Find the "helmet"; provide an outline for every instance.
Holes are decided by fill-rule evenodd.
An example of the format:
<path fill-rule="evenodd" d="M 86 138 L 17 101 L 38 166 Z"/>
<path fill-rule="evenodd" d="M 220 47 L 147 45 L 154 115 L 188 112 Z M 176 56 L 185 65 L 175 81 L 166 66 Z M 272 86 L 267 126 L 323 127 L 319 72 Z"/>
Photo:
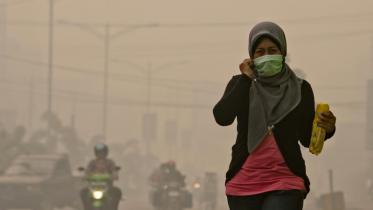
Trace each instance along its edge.
<path fill-rule="evenodd" d="M 176 162 L 172 160 L 168 161 L 167 164 L 168 168 L 173 170 L 176 169 Z"/>
<path fill-rule="evenodd" d="M 96 156 L 101 155 L 105 156 L 105 158 L 108 154 L 109 150 L 107 145 L 102 143 L 99 143 L 95 145 L 94 148 L 94 152 Z"/>

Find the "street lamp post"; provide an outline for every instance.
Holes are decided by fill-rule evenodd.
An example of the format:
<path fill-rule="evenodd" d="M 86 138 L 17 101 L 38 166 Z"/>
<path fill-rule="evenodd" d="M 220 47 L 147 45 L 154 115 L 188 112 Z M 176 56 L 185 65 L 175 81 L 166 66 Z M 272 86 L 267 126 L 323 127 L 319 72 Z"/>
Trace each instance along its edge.
<path fill-rule="evenodd" d="M 110 32 L 110 26 L 111 25 L 107 24 L 105 26 L 105 57 L 104 76 L 104 90 L 103 113 L 103 125 L 102 132 L 105 140 L 106 142 L 107 126 L 107 118 L 108 94 L 108 87 L 109 67 L 109 56 L 110 40 L 109 36 Z"/>
<path fill-rule="evenodd" d="M 51 123 L 52 105 L 53 107 L 52 100 L 53 76 L 53 50 L 54 30 L 54 0 L 50 0 L 49 3 L 49 40 L 48 67 L 48 94 L 47 107 L 48 117 L 49 115 L 47 122 L 47 137 L 49 141 L 51 134 Z"/>
<path fill-rule="evenodd" d="M 63 24 L 74 26 L 91 33 L 100 39 L 104 41 L 104 76 L 103 99 L 103 111 L 102 134 L 105 141 L 107 136 L 108 118 L 108 112 L 109 90 L 109 75 L 110 47 L 111 41 L 129 32 L 142 28 L 157 27 L 159 24 L 148 24 L 126 25 L 120 26 L 125 29 L 119 31 L 115 33 L 111 33 L 111 29 L 113 25 L 107 23 L 99 27 L 104 27 L 104 34 L 100 33 L 100 32 L 95 30 L 90 24 L 85 24 L 67 21 L 63 20 L 59 20 L 58 23 Z"/>
<path fill-rule="evenodd" d="M 149 62 L 147 68 L 148 66 L 147 71 L 147 92 L 146 109 L 148 113 L 150 108 L 151 102 L 151 92 L 150 94 L 151 90 L 151 82 L 152 74 L 151 67 L 152 69 L 152 64 L 153 63 Z"/>

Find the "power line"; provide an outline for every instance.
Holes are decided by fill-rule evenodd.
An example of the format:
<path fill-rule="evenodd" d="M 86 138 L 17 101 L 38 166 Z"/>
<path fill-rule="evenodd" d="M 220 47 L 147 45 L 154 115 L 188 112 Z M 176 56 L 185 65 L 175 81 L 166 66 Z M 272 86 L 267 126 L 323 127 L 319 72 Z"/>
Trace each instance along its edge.
<path fill-rule="evenodd" d="M 170 23 L 160 23 L 156 22 L 150 23 L 111 23 L 110 26 L 120 28 L 127 27 L 147 26 L 151 25 L 157 28 L 192 28 L 201 27 L 205 28 L 210 27 L 236 27 L 247 26 L 258 23 L 256 21 L 233 21 L 229 22 L 210 22 L 190 23 L 186 22 Z M 325 15 L 310 17 L 301 17 L 293 19 L 276 19 L 277 22 L 293 24 L 320 23 L 327 24 L 331 21 L 339 21 L 343 20 L 343 24 L 347 21 L 353 21 L 353 19 L 360 18 L 373 17 L 373 12 L 365 12 L 363 13 L 351 13 L 331 15 Z M 14 25 L 35 26 L 46 26 L 49 25 L 45 22 L 38 21 L 20 20 L 10 20 L 9 23 Z M 82 25 L 96 27 L 100 27 L 104 28 L 105 23 L 81 22 L 78 24 Z M 368 21 L 368 19 L 362 19 Z"/>
<path fill-rule="evenodd" d="M 149 50 L 145 52 L 137 51 L 139 52 L 133 51 L 128 54 L 128 46 L 126 47 L 127 51 L 125 51 L 127 57 L 155 57 L 153 56 L 162 57 L 176 56 L 179 57 L 188 57 L 195 56 L 200 57 L 201 55 L 205 55 L 209 56 L 214 55 L 218 55 L 237 54 L 237 50 L 233 48 L 221 47 L 217 50 L 215 46 L 220 46 L 222 42 L 217 42 L 213 43 L 208 43 L 207 45 L 203 43 L 197 43 L 188 45 L 188 47 L 184 47 L 184 49 L 189 49 L 189 51 L 180 51 L 180 47 L 176 46 L 177 50 L 173 49 L 166 50 L 162 49 L 162 52 L 157 51 L 157 54 L 149 52 Z M 323 31 L 326 33 L 312 34 L 300 34 L 289 36 L 289 40 L 293 40 L 293 42 L 300 41 L 304 44 L 314 44 L 314 42 L 320 42 L 325 41 L 336 40 L 336 38 L 342 38 L 360 36 L 369 36 L 373 34 L 373 29 L 362 29 L 364 30 L 346 31 Z M 232 43 L 231 46 L 235 43 L 239 43 L 243 40 L 231 40 L 230 43 Z M 201 50 L 195 50 L 199 48 L 204 48 Z M 123 51 L 117 50 L 118 53 Z M 138 45 L 139 48 L 143 45 Z M 213 45 L 214 49 L 211 49 Z"/>
<path fill-rule="evenodd" d="M 90 69 L 80 68 L 63 65 L 54 64 L 54 67 L 63 71 L 83 74 L 86 75 L 103 76 L 104 73 L 101 71 Z M 174 82 L 180 84 L 180 83 L 184 83 L 193 85 L 197 85 L 198 83 L 201 85 L 211 84 L 212 85 L 221 85 L 222 83 L 207 81 L 203 81 L 183 80 L 164 78 L 154 78 L 155 81 L 162 82 Z M 40 61 L 36 61 L 18 57 L 7 55 L 0 55 L 0 57 L 6 58 L 6 59 L 20 62 L 38 66 L 47 66 L 47 63 Z M 144 77 L 135 75 L 125 74 L 116 72 L 112 72 L 114 73 L 111 73 L 112 79 L 117 80 L 118 78 L 122 78 L 124 82 L 124 80 L 129 81 L 128 79 L 133 79 L 131 80 L 135 82 L 142 81 L 146 78 Z"/>
<path fill-rule="evenodd" d="M 175 90 L 180 90 L 196 92 L 215 93 L 206 89 L 198 88 L 190 88 L 180 87 L 180 83 L 190 83 L 191 85 L 192 81 L 183 80 L 169 79 L 153 78 L 157 83 L 154 84 L 155 86 L 169 88 Z M 58 65 L 54 64 L 54 68 L 64 71 L 76 73 L 93 76 L 103 76 L 103 72 L 95 70 L 91 70 L 62 65 Z M 111 73 L 109 79 L 128 83 L 137 84 L 138 86 L 138 82 L 145 82 L 146 79 L 143 77 L 120 73 Z M 39 66 L 45 66 L 48 64 L 43 62 L 30 60 L 6 55 L 0 55 L 0 57 L 6 58 L 12 60 L 26 63 Z M 167 84 L 163 84 L 163 82 L 174 82 L 178 84 L 178 86 Z M 203 81 L 197 81 L 202 84 L 205 82 Z M 194 84 L 195 86 L 197 82 L 196 80 Z"/>
<path fill-rule="evenodd" d="M 101 104 L 102 100 L 100 96 L 81 92 L 61 89 L 55 89 L 53 95 L 58 96 L 70 98 L 70 101 L 72 97 L 76 100 L 80 102 L 92 104 Z M 156 107 L 169 108 L 192 109 L 211 109 L 212 105 L 203 104 L 183 103 L 177 103 L 157 101 L 155 102 L 151 102 L 151 105 Z M 148 102 L 139 100 L 128 99 L 122 98 L 115 98 L 110 102 L 107 103 L 111 105 L 122 106 L 127 106 L 144 107 L 148 105 Z M 30 90 L 24 89 L 12 89 L 11 91 L 14 93 L 23 93 L 28 94 Z M 0 84 L 5 83 L 19 86 L 21 84 L 17 84 L 10 81 L 4 80 L 0 80 Z M 34 91 L 34 94 L 45 95 L 46 93 L 44 89 L 42 89 L 43 91 L 38 90 Z M 8 90 L 7 93 L 11 93 Z M 21 85 L 28 86 L 23 84 Z"/>
<path fill-rule="evenodd" d="M 55 89 L 54 96 L 59 96 L 69 98 L 68 100 L 73 100 L 70 98 L 73 98 L 81 103 L 98 104 L 102 104 L 102 99 L 100 99 L 100 96 L 82 92 L 60 89 Z M 164 108 L 169 108 L 192 109 L 212 109 L 213 104 L 204 104 L 182 103 L 177 103 L 157 101 L 158 102 L 152 102 L 152 106 Z M 148 103 L 145 101 L 137 100 L 121 98 L 115 98 L 108 104 L 119 106 L 126 106 L 145 107 Z M 348 109 L 355 109 L 357 105 L 359 107 L 367 103 L 364 101 L 346 101 L 344 102 L 341 101 L 337 102 L 329 102 L 330 105 L 334 107 Z M 7 91 L 7 93 L 22 93 L 27 94 L 30 92 L 26 89 L 12 89 L 11 91 Z M 0 80 L 0 85 L 5 83 L 12 84 L 20 85 L 10 81 L 4 80 Z M 43 91 L 34 91 L 35 94 L 42 95 L 46 94 L 44 88 Z M 28 85 L 23 84 L 19 84 L 26 86 Z M 64 99 L 58 98 L 62 101 Z"/>
<path fill-rule="evenodd" d="M 215 87 L 221 87 L 225 86 L 225 83 L 216 82 L 208 81 L 201 81 L 185 80 L 166 78 L 152 78 L 155 82 L 152 86 L 160 87 L 172 90 L 181 91 L 193 92 L 198 93 L 217 94 L 219 93 Z M 145 77 L 114 72 L 110 74 L 110 79 L 113 80 L 132 84 L 139 85 L 139 82 L 143 83 L 147 82 Z M 53 66 L 57 69 L 68 72 L 77 73 L 90 76 L 103 76 L 103 72 L 96 70 L 80 68 L 63 65 L 55 65 Z M 321 85 L 317 86 L 313 86 L 314 89 L 323 89 L 335 91 L 344 91 L 347 89 L 359 89 L 364 88 L 364 86 L 352 85 Z M 13 56 L 4 55 L 0 55 L 0 57 L 6 58 L 12 60 L 26 63 L 39 66 L 46 66 L 47 64 L 43 62 L 39 61 L 35 61 L 22 58 L 18 58 Z M 200 86 L 210 86 L 211 88 L 194 87 L 197 85 Z"/>
<path fill-rule="evenodd" d="M 102 100 L 100 96 L 94 94 L 76 91 L 77 90 L 68 90 L 57 88 L 55 91 L 54 96 L 59 96 L 71 98 L 72 97 L 76 98 L 80 102 L 93 104 L 96 103 L 102 103 Z M 202 104 L 175 103 L 165 102 L 152 102 L 152 106 L 166 107 L 185 108 L 199 108 L 203 109 L 212 108 L 212 105 Z M 114 98 L 113 102 L 108 104 L 114 105 L 139 106 L 146 106 L 147 102 L 139 100 L 128 99 L 120 98 Z M 331 105 L 336 107 L 352 109 L 353 107 L 365 105 L 367 101 L 348 101 L 344 102 L 340 101 L 338 102 L 330 102 Z M 12 81 L 1 79 L 0 84 L 7 84 L 14 85 L 18 87 L 23 86 L 28 88 L 28 84 L 21 82 Z M 10 91 L 17 92 L 22 92 L 29 95 L 29 91 L 26 89 L 19 89 L 17 90 L 13 89 Z M 324 88 L 330 88 L 330 87 L 351 89 L 351 86 L 346 87 L 342 86 L 321 86 Z M 43 91 L 33 91 L 39 95 L 45 95 L 45 90 L 46 89 L 42 88 Z M 360 88 L 360 86 L 352 86 L 356 87 Z"/>
<path fill-rule="evenodd" d="M 54 67 L 59 69 L 63 71 L 73 72 L 78 73 L 88 73 L 94 75 L 103 75 L 103 72 L 79 68 L 69 66 L 61 65 L 54 64 Z M 45 66 L 45 68 L 48 64 L 48 63 L 40 61 L 36 61 L 18 57 L 7 55 L 0 55 L 0 57 L 5 58 L 9 60 L 17 61 L 20 62 L 34 65 L 39 66 Z"/>
<path fill-rule="evenodd" d="M 164 82 L 174 82 L 178 84 L 183 83 L 194 85 L 222 85 L 222 83 L 210 81 L 204 81 L 186 80 L 175 79 L 165 78 L 156 78 L 152 77 L 152 81 L 153 80 Z M 110 60 L 113 62 L 120 63 L 129 65 L 137 69 L 145 70 L 144 69 L 144 67 L 140 65 L 126 60 L 112 59 Z"/>
<path fill-rule="evenodd" d="M 31 0 L 14 0 L 10 1 L 0 2 L 0 7 L 6 7 L 13 6 L 28 2 L 33 1 Z"/>

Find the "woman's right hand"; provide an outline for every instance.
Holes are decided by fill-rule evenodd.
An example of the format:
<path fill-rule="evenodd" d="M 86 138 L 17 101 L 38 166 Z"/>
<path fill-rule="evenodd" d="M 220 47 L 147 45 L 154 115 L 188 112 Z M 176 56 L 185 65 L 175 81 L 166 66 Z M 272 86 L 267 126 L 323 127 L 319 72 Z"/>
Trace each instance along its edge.
<path fill-rule="evenodd" d="M 254 76 L 254 73 L 250 66 L 252 65 L 252 63 L 251 59 L 247 58 L 249 59 L 245 59 L 239 66 L 239 68 L 242 74 L 244 74 L 251 78 L 255 77 Z"/>

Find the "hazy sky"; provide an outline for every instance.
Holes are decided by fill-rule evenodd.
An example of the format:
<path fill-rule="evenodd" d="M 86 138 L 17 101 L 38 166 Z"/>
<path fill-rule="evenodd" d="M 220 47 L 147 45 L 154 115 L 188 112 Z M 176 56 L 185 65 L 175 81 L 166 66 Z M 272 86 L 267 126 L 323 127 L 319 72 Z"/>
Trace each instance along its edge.
<path fill-rule="evenodd" d="M 194 139 L 191 148 L 202 152 L 207 143 L 215 151 L 221 151 L 221 159 L 214 156 L 202 160 L 201 164 L 210 164 L 211 170 L 225 170 L 235 133 L 234 125 L 228 128 L 218 127 L 213 120 L 211 108 L 220 97 L 230 77 L 239 73 L 238 65 L 247 55 L 247 39 L 249 31 L 255 23 L 265 20 L 273 21 L 282 26 L 286 33 L 291 67 L 302 70 L 314 89 L 316 100 L 330 103 L 340 125 L 359 124 L 360 139 L 364 139 L 366 105 L 366 80 L 372 78 L 373 18 L 373 2 L 369 0 L 361 1 L 324 0 L 302 1 L 238 1 L 196 0 L 182 1 L 168 0 L 152 1 L 138 0 L 134 1 L 118 0 L 55 0 L 55 17 L 54 62 L 56 66 L 54 74 L 55 101 L 54 106 L 65 123 L 69 122 L 71 114 L 75 112 L 78 127 L 83 137 L 88 138 L 100 131 L 102 115 L 102 97 L 104 58 L 104 40 L 93 34 L 104 34 L 103 24 L 111 24 L 110 33 L 114 34 L 130 24 L 160 24 L 156 27 L 137 28 L 110 41 L 110 86 L 109 127 L 108 134 L 110 141 L 123 141 L 129 138 L 141 138 L 141 116 L 146 110 L 144 104 L 147 92 L 146 72 L 151 64 L 152 72 L 151 100 L 156 103 L 181 105 L 184 109 L 168 106 L 152 106 L 149 110 L 158 114 L 159 122 L 159 142 L 164 136 L 164 124 L 169 120 L 177 120 L 181 137 Z M 45 110 L 46 102 L 45 91 L 46 87 L 48 44 L 48 0 L 0 0 L 0 21 L 2 80 L 0 90 L 6 103 L 0 103 L 0 109 L 16 110 L 18 123 L 29 123 L 30 99 L 33 104 L 33 124 L 37 126 L 39 114 Z M 29 96 L 30 81 L 32 81 L 37 94 L 31 100 Z M 60 24 L 64 22 L 85 23 L 85 30 L 71 24 Z M 164 144 L 154 144 L 155 151 L 162 151 Z M 362 140 L 356 147 L 362 149 Z M 331 143 L 328 147 L 338 148 Z M 163 159 L 168 157 L 163 152 Z M 200 141 L 203 148 L 198 147 Z M 190 105 L 194 108 L 184 108 Z M 320 187 L 326 185 L 321 182 Z"/>
<path fill-rule="evenodd" d="M 267 1 L 263 2 L 237 1 L 102 1 L 89 0 L 84 1 L 57 0 L 55 4 L 55 22 L 63 21 L 92 24 L 93 30 L 104 33 L 104 28 L 99 26 L 105 23 L 115 24 L 111 29 L 112 33 L 123 30 L 119 24 L 140 24 L 159 23 L 161 27 L 136 29 L 111 41 L 110 56 L 112 60 L 130 61 L 146 68 L 150 61 L 155 68 L 164 64 L 186 61 L 182 66 L 172 65 L 160 72 L 155 72 L 153 77 L 202 81 L 206 80 L 219 83 L 212 91 L 221 92 L 230 77 L 238 72 L 237 67 L 238 63 L 247 56 L 247 35 L 251 27 L 258 21 L 269 20 L 279 23 L 284 29 L 288 38 L 288 51 L 291 58 L 291 66 L 303 70 L 314 87 L 317 100 L 339 103 L 346 102 L 346 94 L 354 101 L 362 102 L 361 94 L 355 93 L 364 93 L 365 82 L 361 80 L 371 76 L 368 70 L 371 66 L 372 48 L 372 3 L 368 1 L 309 1 L 305 2 L 289 1 Z M 7 28 L 7 54 L 41 62 L 47 62 L 47 43 L 48 0 L 5 1 L 0 2 L 16 2 L 6 10 L 8 23 Z M 103 39 L 97 38 L 94 34 L 70 25 L 57 24 L 55 28 L 55 64 L 85 69 L 93 71 L 102 71 L 104 60 Z M 56 69 L 56 86 L 67 90 L 66 84 L 75 91 L 76 84 L 82 92 L 99 92 L 102 88 L 102 79 L 98 76 L 90 76 L 68 72 Z M 117 81 L 112 83 L 111 91 L 113 96 L 121 95 L 126 98 L 141 99 L 146 87 L 128 82 L 121 87 Z M 113 72 L 119 72 L 138 77 L 146 76 L 127 64 L 111 60 L 109 69 Z M 191 26 L 187 24 L 203 24 L 206 23 L 227 23 L 226 27 L 202 26 Z M 34 73 L 36 77 L 46 77 L 41 66 L 33 66 L 39 70 Z M 9 61 L 8 65 L 16 65 L 21 67 L 22 63 Z M 346 120 L 354 118 L 355 115 L 346 115 Z M 341 84 L 347 86 L 339 89 Z M 228 23 L 240 23 L 230 25 Z"/>

